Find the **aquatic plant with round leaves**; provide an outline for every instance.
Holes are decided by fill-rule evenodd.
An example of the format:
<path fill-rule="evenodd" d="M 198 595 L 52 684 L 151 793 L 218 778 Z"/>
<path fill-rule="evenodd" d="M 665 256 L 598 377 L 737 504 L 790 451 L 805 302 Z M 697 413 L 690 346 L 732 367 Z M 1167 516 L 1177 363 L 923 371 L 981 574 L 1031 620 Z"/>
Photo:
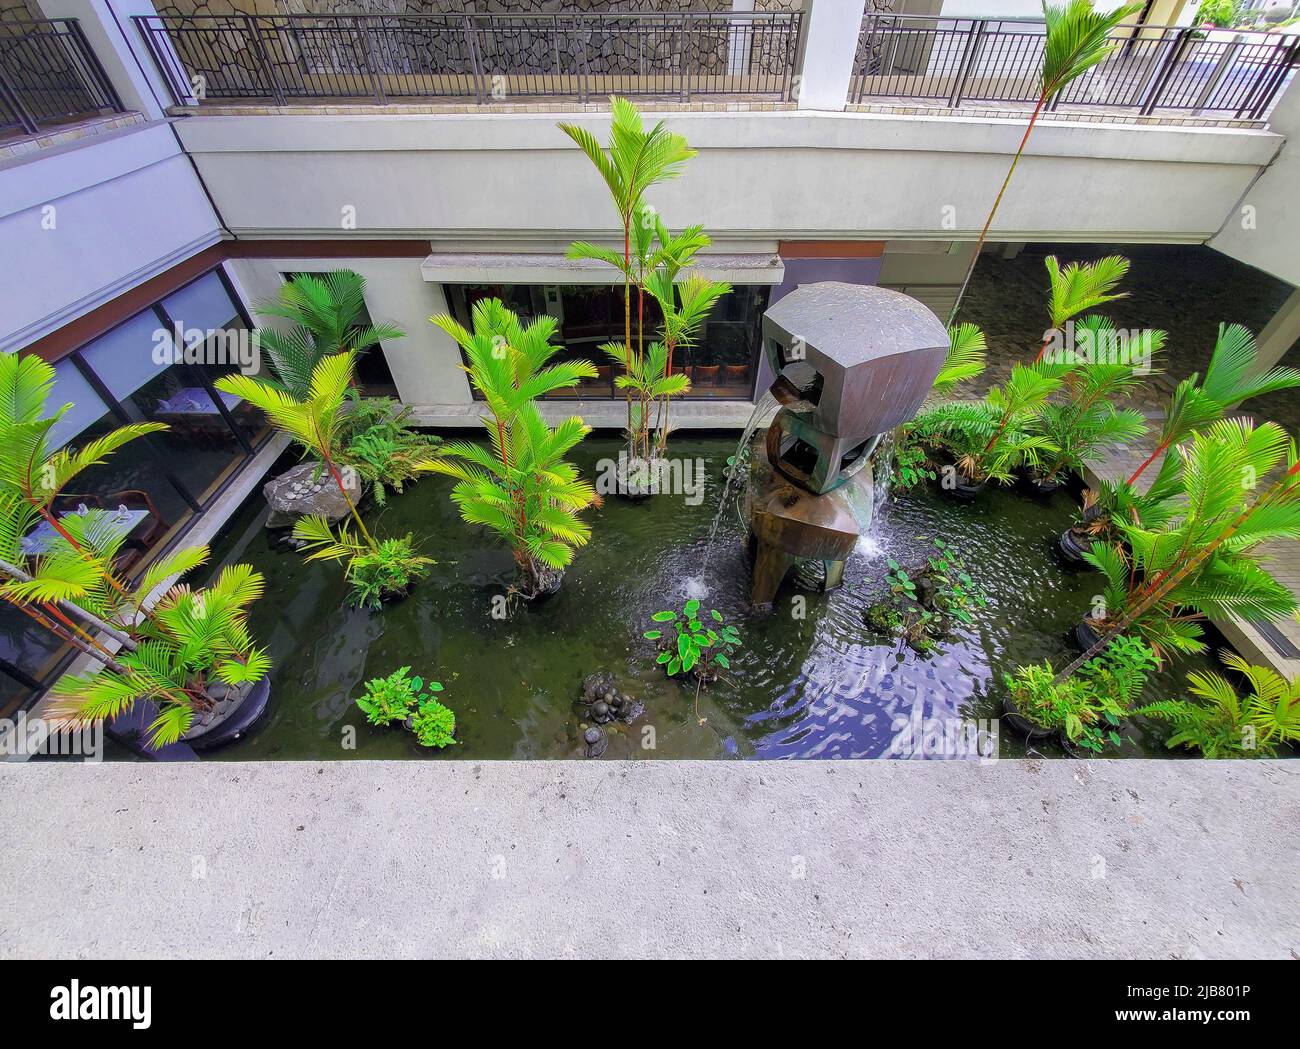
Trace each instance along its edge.
<path fill-rule="evenodd" d="M 646 630 L 642 637 L 657 641 L 662 650 L 656 660 L 670 676 L 693 673 L 701 680 L 716 678 L 719 669 L 730 669 L 730 656 L 742 643 L 736 627 L 726 624 L 723 615 L 716 609 L 708 609 L 708 623 L 701 616 L 701 601 L 692 599 L 687 601 L 680 611 L 666 610 L 655 612 L 651 617 L 654 622 L 671 624 L 671 628 Z"/>

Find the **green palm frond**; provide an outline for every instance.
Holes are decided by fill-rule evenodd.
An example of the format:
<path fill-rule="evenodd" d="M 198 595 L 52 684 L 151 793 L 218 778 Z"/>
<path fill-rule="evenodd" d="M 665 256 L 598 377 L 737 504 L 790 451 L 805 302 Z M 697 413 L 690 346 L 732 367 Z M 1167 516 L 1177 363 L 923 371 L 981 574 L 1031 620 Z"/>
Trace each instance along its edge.
<path fill-rule="evenodd" d="M 1046 34 L 1041 77 L 1041 96 L 1048 101 L 1068 84 L 1091 68 L 1105 61 L 1120 45 L 1110 42 L 1111 31 L 1142 10 L 1142 4 L 1127 5 L 1108 12 L 1097 11 L 1090 0 L 1070 0 L 1066 5 L 1058 7 L 1044 2 L 1043 7 Z"/>
<path fill-rule="evenodd" d="M 949 327 L 949 348 L 939 372 L 932 385 L 932 394 L 945 397 L 960 383 L 978 377 L 986 368 L 986 339 L 984 333 L 977 325 L 969 322 Z"/>
<path fill-rule="evenodd" d="M 1115 288 L 1129 270 L 1129 260 L 1119 255 L 1108 256 L 1091 263 L 1070 262 L 1063 269 L 1053 254 L 1044 259 L 1049 277 L 1049 295 L 1048 312 L 1052 328 L 1061 328 L 1070 319 L 1088 310 L 1123 297 L 1126 293 L 1115 292 Z"/>

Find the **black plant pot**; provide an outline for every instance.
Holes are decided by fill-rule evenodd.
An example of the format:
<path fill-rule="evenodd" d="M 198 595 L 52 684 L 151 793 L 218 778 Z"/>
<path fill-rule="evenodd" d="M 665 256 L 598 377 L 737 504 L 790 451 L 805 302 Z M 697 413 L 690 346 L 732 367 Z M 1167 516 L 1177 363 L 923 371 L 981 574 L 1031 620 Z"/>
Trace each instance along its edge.
<path fill-rule="evenodd" d="M 1059 741 L 1062 748 L 1066 755 L 1072 758 L 1079 759 L 1084 759 L 1089 757 L 1096 756 L 1090 751 L 1080 746 L 1072 741 L 1063 729 L 1059 734 Z"/>
<path fill-rule="evenodd" d="M 1005 720 L 1012 729 L 1029 740 L 1039 740 L 1049 738 L 1057 733 L 1057 729 L 1043 728 L 1021 715 L 1013 699 L 1009 694 L 1003 697 L 1002 705 Z"/>
<path fill-rule="evenodd" d="M 1031 474 L 1027 479 L 1030 487 L 1036 494 L 1044 496 L 1051 495 L 1063 487 L 1063 482 L 1057 479 L 1047 480 L 1036 477 Z"/>
<path fill-rule="evenodd" d="M 1064 560 L 1069 564 L 1082 566 L 1089 564 L 1084 559 L 1083 555 L 1091 551 L 1093 541 L 1080 539 L 1073 528 L 1068 528 L 1061 534 L 1058 544 L 1058 548 Z"/>
<path fill-rule="evenodd" d="M 1071 635 L 1074 642 L 1081 651 L 1087 651 L 1100 640 L 1101 636 L 1092 625 L 1091 620 L 1086 619 L 1074 627 Z"/>
<path fill-rule="evenodd" d="M 270 692 L 270 677 L 265 677 L 256 683 L 231 714 L 210 729 L 183 740 L 194 750 L 200 752 L 210 751 L 231 743 L 248 730 L 263 714 L 268 704 Z"/>
<path fill-rule="evenodd" d="M 561 589 L 564 577 L 564 570 L 560 569 L 543 568 L 537 578 L 535 588 L 530 590 L 520 589 L 519 594 L 524 600 L 532 603 L 544 601 L 558 593 Z"/>
<path fill-rule="evenodd" d="M 943 486 L 945 491 L 958 501 L 967 502 L 972 502 L 977 498 L 987 485 L 986 481 L 973 482 L 967 479 L 959 470 L 954 473 L 954 482 L 953 487 Z"/>

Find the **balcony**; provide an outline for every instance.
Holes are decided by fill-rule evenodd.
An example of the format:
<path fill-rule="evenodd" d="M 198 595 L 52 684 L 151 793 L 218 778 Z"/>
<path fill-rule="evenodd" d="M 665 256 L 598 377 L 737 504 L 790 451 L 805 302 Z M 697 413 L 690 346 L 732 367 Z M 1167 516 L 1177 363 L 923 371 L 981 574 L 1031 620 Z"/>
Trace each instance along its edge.
<path fill-rule="evenodd" d="M 0 24 L 0 146 L 19 136 L 30 136 L 108 113 L 123 113 L 124 107 L 75 19 L 5 21 Z"/>
<path fill-rule="evenodd" d="M 1249 32 L 1135 25 L 1119 27 L 1111 36 L 1115 49 L 1109 58 L 1070 83 L 1050 105 L 1048 114 L 1108 120 L 1172 123 L 1262 122 L 1300 61 L 1300 32 Z M 1045 36 L 1042 20 L 934 18 L 869 14 L 864 18 L 849 94 L 850 103 L 865 109 L 1001 113 L 1033 110 L 1037 102 Z"/>
<path fill-rule="evenodd" d="M 239 101 L 275 104 L 444 100 L 482 104 L 541 99 L 583 102 L 613 94 L 687 101 L 714 96 L 783 102 L 792 98 L 802 15 L 798 13 L 690 13 L 665 15 L 573 14 L 513 16 L 453 15 L 139 16 L 135 19 L 179 106 Z"/>

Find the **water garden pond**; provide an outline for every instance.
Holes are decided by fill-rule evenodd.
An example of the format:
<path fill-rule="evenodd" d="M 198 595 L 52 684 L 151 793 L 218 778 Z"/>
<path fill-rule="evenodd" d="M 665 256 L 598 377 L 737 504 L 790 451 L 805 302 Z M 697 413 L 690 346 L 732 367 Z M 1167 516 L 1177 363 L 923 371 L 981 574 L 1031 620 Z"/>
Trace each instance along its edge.
<path fill-rule="evenodd" d="M 723 515 L 707 573 L 705 605 L 719 608 L 744 639 L 727 675 L 699 692 L 656 667 L 654 642 L 642 638 L 654 612 L 699 595 L 701 568 L 734 437 L 675 434 L 672 455 L 701 463 L 706 483 L 701 499 L 666 494 L 637 503 L 611 498 L 591 514 L 593 539 L 579 551 L 559 594 L 499 619 L 500 598 L 514 573 L 511 556 L 481 529 L 464 525 L 448 497 L 451 480 L 430 475 L 366 516 L 383 535 L 415 531 L 438 564 L 406 599 L 378 613 L 351 608 L 341 570 L 271 548 L 260 490 L 230 523 L 214 548 L 214 562 L 246 560 L 266 575 L 267 595 L 253 607 L 250 626 L 274 659 L 271 700 L 264 716 L 245 737 L 212 756 L 224 759 L 482 759 L 582 757 L 586 708 L 578 704 L 583 677 L 605 668 L 646 710 L 633 724 L 611 723 L 605 758 L 862 758 L 926 755 L 924 745 L 909 746 L 905 721 L 935 730 L 959 720 L 996 719 L 1001 711 L 1002 673 L 1026 662 L 1072 655 L 1066 636 L 1099 590 L 1096 573 L 1062 568 L 1054 544 L 1076 506 L 1072 496 L 990 490 L 975 505 L 960 505 L 932 487 L 893 498 L 847 567 L 844 587 L 826 594 L 787 582 L 769 615 L 748 615 L 745 533 L 734 506 Z M 956 545 L 989 600 L 973 622 L 926 655 L 871 633 L 862 612 L 883 594 L 887 558 L 919 564 L 935 535 Z M 457 716 L 457 745 L 439 751 L 423 748 L 402 728 L 370 726 L 354 703 L 366 681 L 404 666 L 444 684 L 442 698 Z M 1119 756 L 1168 755 L 1161 730 L 1138 721 L 1125 725 Z M 617 457 L 618 438 L 591 437 L 571 457 L 586 476 L 595 477 L 599 460 Z M 1181 695 L 1184 671 L 1209 659 L 1172 661 L 1148 685 L 1148 698 Z M 1002 757 L 1029 754 L 1025 743 L 1004 727 L 999 741 Z M 1048 741 L 1035 752 L 1060 757 L 1058 745 Z"/>

